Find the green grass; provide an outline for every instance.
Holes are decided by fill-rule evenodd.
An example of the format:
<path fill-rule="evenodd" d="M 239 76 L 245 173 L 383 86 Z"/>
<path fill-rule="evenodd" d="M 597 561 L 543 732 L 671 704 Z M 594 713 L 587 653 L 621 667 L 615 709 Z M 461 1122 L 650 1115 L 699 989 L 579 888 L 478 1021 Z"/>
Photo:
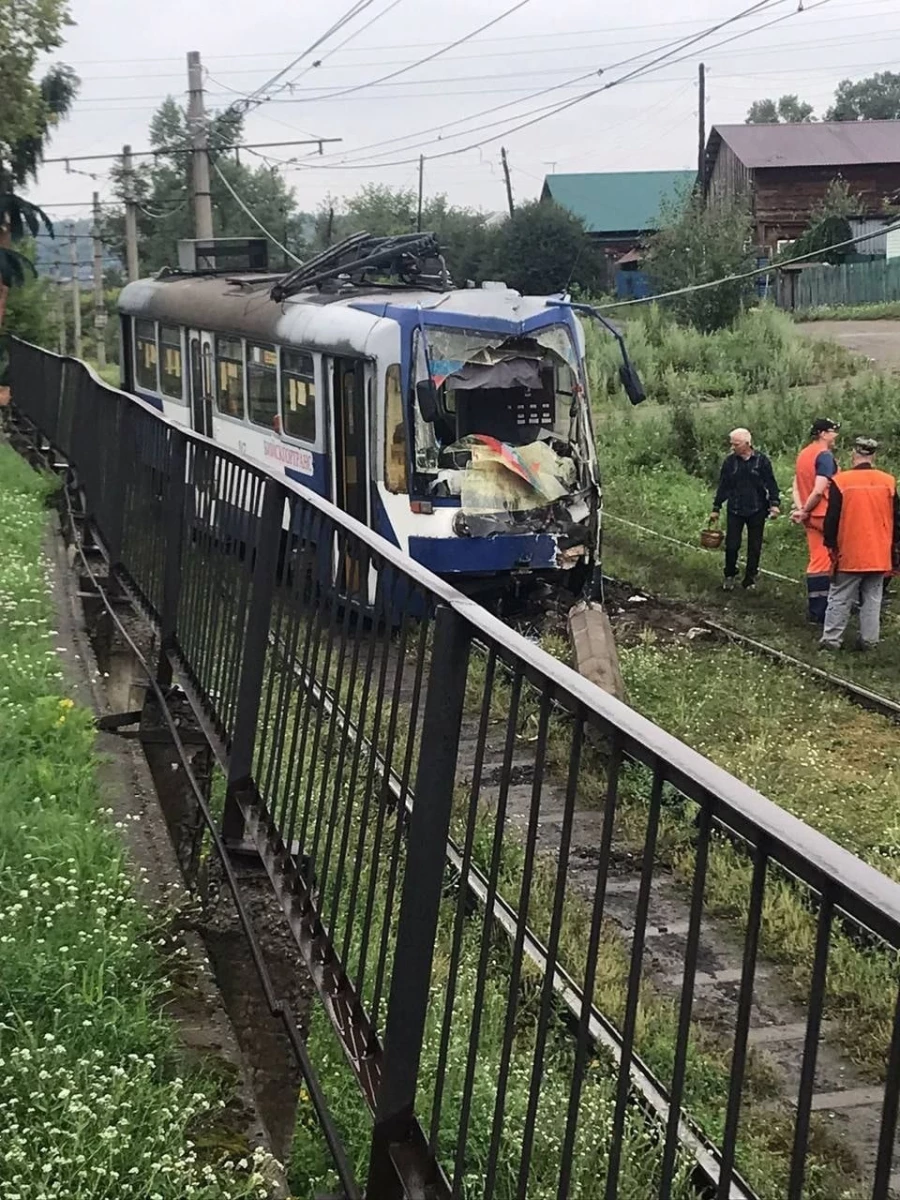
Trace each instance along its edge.
<path fill-rule="evenodd" d="M 824 305 L 813 308 L 797 310 L 792 314 L 794 320 L 800 322 L 848 320 L 900 319 L 900 300 L 857 305 L 837 306 Z"/>
<path fill-rule="evenodd" d="M 158 957 L 158 946 L 166 941 L 167 914 L 147 912 L 135 897 L 119 834 L 112 825 L 97 781 L 92 715 L 68 699 L 56 652 L 47 582 L 41 556 L 48 486 L 5 445 L 0 449 L 0 879 L 0 1193 L 8 1200 L 76 1200 L 113 1196 L 120 1200 L 174 1200 L 268 1195 L 261 1176 L 249 1162 L 226 1161 L 222 1146 L 247 1146 L 229 1127 L 224 1108 L 231 1095 L 210 1070 L 185 1063 L 164 1010 L 169 963 Z"/>
<path fill-rule="evenodd" d="M 744 395 L 748 393 L 822 383 L 849 375 L 854 367 L 855 357 L 838 345 L 799 337 L 790 316 L 766 305 L 745 311 L 734 326 L 708 335 L 677 323 L 655 304 L 628 318 L 625 332 L 629 353 L 651 398 L 660 404 L 685 403 Z M 607 398 L 622 396 L 617 374 L 621 359 L 617 343 L 594 322 L 586 322 L 588 375 L 592 393 L 597 402 L 607 403 Z"/>

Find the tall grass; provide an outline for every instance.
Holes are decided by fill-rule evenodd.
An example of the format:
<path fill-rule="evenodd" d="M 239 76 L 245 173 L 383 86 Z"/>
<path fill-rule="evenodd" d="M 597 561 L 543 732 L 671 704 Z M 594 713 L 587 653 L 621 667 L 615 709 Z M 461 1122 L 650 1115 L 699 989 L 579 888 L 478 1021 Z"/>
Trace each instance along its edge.
<path fill-rule="evenodd" d="M 854 368 L 854 356 L 836 344 L 800 338 L 789 315 L 767 305 L 745 311 L 732 327 L 709 334 L 677 323 L 659 307 L 651 304 L 627 319 L 627 342 L 630 355 L 642 378 L 650 399 L 665 404 L 736 396 L 744 393 L 822 383 L 848 375 Z M 616 342 L 593 321 L 586 326 L 588 375 L 595 400 L 619 393 L 618 370 L 621 359 Z"/>
<path fill-rule="evenodd" d="M 165 930 L 134 897 L 119 835 L 108 820 L 96 776 L 92 716 L 66 697 L 51 625 L 51 608 L 40 553 L 45 527 L 45 484 L 6 446 L 0 446 L 0 851 L 0 1194 L 7 1200 L 92 1200 L 114 1196 L 119 1200 L 207 1200 L 269 1195 L 261 1175 L 246 1162 L 225 1161 L 222 1144 L 244 1150 L 247 1144 L 228 1128 L 221 1112 L 229 1095 L 211 1076 L 184 1062 L 163 1009 L 167 979 L 155 947 Z"/>

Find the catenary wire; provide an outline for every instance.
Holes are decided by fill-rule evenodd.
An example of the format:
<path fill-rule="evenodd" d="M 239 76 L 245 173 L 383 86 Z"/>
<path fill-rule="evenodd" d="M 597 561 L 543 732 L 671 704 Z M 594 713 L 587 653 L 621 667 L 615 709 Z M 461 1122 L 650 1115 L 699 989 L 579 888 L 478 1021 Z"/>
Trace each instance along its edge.
<path fill-rule="evenodd" d="M 214 170 L 232 197 L 246 215 L 276 247 L 296 263 L 299 264 L 303 261 L 272 235 L 238 194 L 220 168 L 217 161 L 211 157 L 210 161 Z"/>

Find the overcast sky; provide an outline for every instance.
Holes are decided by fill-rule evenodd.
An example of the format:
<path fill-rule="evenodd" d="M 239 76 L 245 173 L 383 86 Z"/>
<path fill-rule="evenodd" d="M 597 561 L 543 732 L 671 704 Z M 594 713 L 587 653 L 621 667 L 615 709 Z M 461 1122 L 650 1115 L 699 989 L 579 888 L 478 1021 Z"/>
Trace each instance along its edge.
<path fill-rule="evenodd" d="M 765 9 L 691 47 L 646 77 L 623 83 L 515 133 L 510 129 L 539 115 L 535 110 L 576 98 L 635 69 L 669 47 L 751 6 L 751 0 L 532 0 L 485 32 L 397 79 L 340 96 L 334 94 L 408 66 L 512 8 L 516 0 L 371 0 L 365 11 L 283 77 L 292 84 L 246 118 L 246 141 L 275 142 L 314 136 L 343 138 L 321 158 L 282 167 L 301 207 L 312 210 L 328 194 L 342 196 L 371 181 L 415 187 L 418 154 L 425 153 L 425 192 L 446 192 L 453 202 L 496 211 L 506 206 L 499 145 L 507 146 L 515 194 L 521 200 L 537 196 L 545 173 L 693 168 L 697 157 L 697 65 L 707 63 L 707 123 L 741 122 L 752 99 L 795 91 L 822 114 L 838 80 L 896 68 L 900 55 L 899 0 L 802 0 L 765 0 Z M 109 0 L 72 0 L 73 25 L 58 58 L 73 65 L 83 82 L 72 114 L 55 135 L 47 157 L 147 149 L 149 119 L 167 93 L 185 101 L 187 51 L 200 51 L 207 73 L 207 107 L 216 109 L 261 86 L 318 38 L 352 4 L 350 0 L 163 0 L 140 5 Z M 85 216 L 94 188 L 109 197 L 108 161 L 72 163 L 73 170 L 93 172 L 97 180 L 48 164 L 29 194 L 56 215 Z M 286 147 L 266 151 L 272 160 L 310 154 L 310 148 Z M 450 157 L 433 157 L 501 133 L 478 148 Z M 85 212 L 59 205 L 85 202 Z M 602 68 L 602 79 L 584 78 Z"/>

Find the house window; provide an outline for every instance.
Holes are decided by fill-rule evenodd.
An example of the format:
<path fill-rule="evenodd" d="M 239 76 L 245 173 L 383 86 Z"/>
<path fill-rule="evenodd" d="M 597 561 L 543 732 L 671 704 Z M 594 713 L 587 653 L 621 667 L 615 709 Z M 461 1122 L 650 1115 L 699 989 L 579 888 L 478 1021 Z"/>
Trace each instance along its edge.
<path fill-rule="evenodd" d="M 218 410 L 223 414 L 238 419 L 244 419 L 244 379 L 242 342 L 238 339 L 217 338 L 215 343 L 217 384 L 216 393 L 216 402 Z"/>
<path fill-rule="evenodd" d="M 267 429 L 273 429 L 278 409 L 277 382 L 277 354 L 274 346 L 270 346 L 247 343 L 247 382 L 249 417 L 252 422 Z"/>
<path fill-rule="evenodd" d="M 167 397 L 182 402 L 184 398 L 182 335 L 180 328 L 159 324 L 160 375 L 160 390 Z"/>
<path fill-rule="evenodd" d="M 136 375 L 138 386 L 154 392 L 158 391 L 157 367 L 158 363 L 155 322 L 135 320 L 135 349 Z"/>
<path fill-rule="evenodd" d="M 281 350 L 281 363 L 283 430 L 286 435 L 308 442 L 314 442 L 316 437 L 316 410 L 314 374 L 312 355 L 301 351 Z"/>
<path fill-rule="evenodd" d="M 404 418 L 400 366 L 395 364 L 387 367 L 385 383 L 385 437 L 384 460 L 385 485 L 391 493 L 406 493 L 408 489 L 407 467 L 406 427 Z"/>

